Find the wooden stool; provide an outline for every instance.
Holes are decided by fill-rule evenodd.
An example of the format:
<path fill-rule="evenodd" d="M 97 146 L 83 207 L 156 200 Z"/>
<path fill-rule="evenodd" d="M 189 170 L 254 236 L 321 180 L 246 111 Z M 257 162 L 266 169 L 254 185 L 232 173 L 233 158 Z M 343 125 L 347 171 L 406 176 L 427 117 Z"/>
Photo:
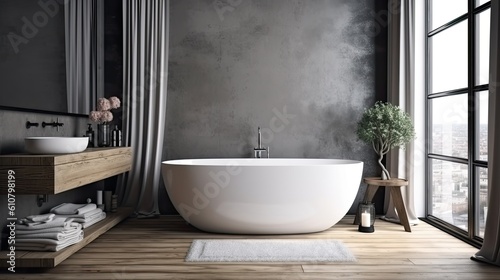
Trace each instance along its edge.
<path fill-rule="evenodd" d="M 404 179 L 400 179 L 398 178 L 383 180 L 379 177 L 369 177 L 362 179 L 368 186 L 364 197 L 364 201 L 372 201 L 373 198 L 379 186 L 390 188 L 390 195 L 392 196 L 395 208 L 399 217 L 401 223 L 404 227 L 405 231 L 411 232 L 411 229 L 407 213 L 405 204 L 402 196 L 401 187 L 408 185 L 408 181 Z M 353 224 L 358 224 L 359 214 L 357 213 Z"/>

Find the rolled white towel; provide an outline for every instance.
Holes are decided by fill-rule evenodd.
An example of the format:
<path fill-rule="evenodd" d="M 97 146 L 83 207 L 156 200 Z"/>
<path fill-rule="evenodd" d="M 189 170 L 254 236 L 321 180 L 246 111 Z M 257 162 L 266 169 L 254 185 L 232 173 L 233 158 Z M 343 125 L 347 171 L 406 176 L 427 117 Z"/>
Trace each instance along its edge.
<path fill-rule="evenodd" d="M 69 215 L 76 214 L 80 215 L 95 209 L 97 208 L 97 205 L 93 203 L 83 204 L 63 203 L 59 205 L 54 207 L 50 210 L 51 213 L 65 215 Z"/>

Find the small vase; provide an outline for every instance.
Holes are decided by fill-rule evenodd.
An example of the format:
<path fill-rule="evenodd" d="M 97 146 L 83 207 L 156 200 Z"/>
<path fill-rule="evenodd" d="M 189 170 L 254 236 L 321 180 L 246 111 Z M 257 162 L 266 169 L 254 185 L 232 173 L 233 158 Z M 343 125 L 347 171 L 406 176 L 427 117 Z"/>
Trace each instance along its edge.
<path fill-rule="evenodd" d="M 97 130 L 98 146 L 101 147 L 106 147 L 110 146 L 110 136 L 111 134 L 110 125 L 105 123 L 106 124 L 98 124 L 97 126 Z"/>

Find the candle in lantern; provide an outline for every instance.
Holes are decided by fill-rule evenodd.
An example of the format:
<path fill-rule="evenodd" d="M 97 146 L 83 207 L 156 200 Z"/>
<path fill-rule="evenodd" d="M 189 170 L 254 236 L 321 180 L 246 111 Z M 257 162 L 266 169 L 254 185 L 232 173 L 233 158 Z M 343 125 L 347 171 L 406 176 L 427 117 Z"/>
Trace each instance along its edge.
<path fill-rule="evenodd" d="M 369 227 L 371 226 L 370 217 L 370 213 L 366 212 L 362 213 L 361 214 L 361 226 L 364 227 Z"/>

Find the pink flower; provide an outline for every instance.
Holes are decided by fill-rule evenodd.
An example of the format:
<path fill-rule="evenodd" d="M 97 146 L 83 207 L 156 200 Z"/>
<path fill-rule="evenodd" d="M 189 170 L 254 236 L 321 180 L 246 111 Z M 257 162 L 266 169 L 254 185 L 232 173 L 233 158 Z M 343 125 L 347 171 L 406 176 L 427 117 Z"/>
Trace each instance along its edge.
<path fill-rule="evenodd" d="M 102 114 L 100 120 L 103 122 L 111 122 L 113 119 L 113 114 L 109 111 L 102 111 Z"/>
<path fill-rule="evenodd" d="M 100 111 L 106 111 L 111 109 L 110 101 L 108 99 L 104 98 L 99 98 L 97 104 L 97 110 Z"/>
<path fill-rule="evenodd" d="M 89 119 L 94 122 L 103 123 L 111 122 L 113 119 L 113 115 L 111 111 L 109 110 L 119 108 L 121 104 L 119 98 L 115 97 L 110 97 L 109 100 L 105 98 L 99 98 L 97 104 L 97 110 L 95 111 L 91 111 L 89 115 Z"/>
<path fill-rule="evenodd" d="M 101 118 L 102 114 L 102 111 L 91 111 L 89 115 L 89 119 L 94 122 L 99 122 Z"/>
<path fill-rule="evenodd" d="M 112 97 L 110 97 L 109 100 L 110 105 L 111 109 L 116 109 L 120 107 L 121 103 L 119 99 L 120 98 L 118 98 L 114 96 Z"/>

